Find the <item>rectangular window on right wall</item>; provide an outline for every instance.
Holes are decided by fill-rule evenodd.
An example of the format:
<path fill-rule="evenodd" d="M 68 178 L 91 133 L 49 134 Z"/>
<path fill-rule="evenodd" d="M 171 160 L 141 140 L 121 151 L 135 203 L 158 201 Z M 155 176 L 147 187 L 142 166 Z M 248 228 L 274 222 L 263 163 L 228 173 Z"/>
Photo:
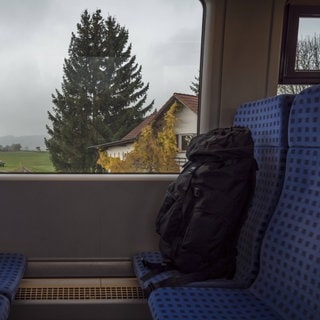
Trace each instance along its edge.
<path fill-rule="evenodd" d="M 297 93 L 310 85 L 320 83 L 320 6 L 312 6 L 288 5 L 285 12 L 283 32 L 282 47 L 280 69 L 278 93 Z"/>

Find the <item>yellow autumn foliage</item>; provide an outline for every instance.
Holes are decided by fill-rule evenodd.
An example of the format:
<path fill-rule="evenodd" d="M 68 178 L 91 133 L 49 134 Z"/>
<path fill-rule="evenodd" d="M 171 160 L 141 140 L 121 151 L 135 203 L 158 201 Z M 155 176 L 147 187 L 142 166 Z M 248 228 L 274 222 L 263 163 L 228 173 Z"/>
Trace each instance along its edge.
<path fill-rule="evenodd" d="M 109 157 L 106 152 L 102 151 L 99 151 L 99 157 L 97 161 L 97 165 L 98 164 L 107 171 L 113 173 L 124 172 L 126 171 L 122 171 L 123 165 L 122 160 L 118 157 Z"/>
<path fill-rule="evenodd" d="M 131 172 L 152 173 L 179 172 L 179 166 L 175 159 L 178 149 L 174 129 L 175 129 L 176 119 L 175 114 L 180 105 L 175 102 L 164 115 L 163 124 L 161 129 L 156 130 L 152 124 L 147 125 L 141 132 L 133 147 L 134 147 L 133 151 L 129 152 L 124 159 L 109 157 L 106 152 L 100 151 L 97 163 L 106 170 L 113 173 Z"/>
<path fill-rule="evenodd" d="M 175 132 L 176 119 L 175 114 L 179 106 L 176 102 L 170 108 L 164 115 L 164 126 L 162 130 L 157 133 L 157 139 L 159 146 L 159 163 L 158 172 L 179 172 L 179 167 L 177 163 L 174 158 L 175 158 L 178 151 L 177 143 L 176 139 Z"/>

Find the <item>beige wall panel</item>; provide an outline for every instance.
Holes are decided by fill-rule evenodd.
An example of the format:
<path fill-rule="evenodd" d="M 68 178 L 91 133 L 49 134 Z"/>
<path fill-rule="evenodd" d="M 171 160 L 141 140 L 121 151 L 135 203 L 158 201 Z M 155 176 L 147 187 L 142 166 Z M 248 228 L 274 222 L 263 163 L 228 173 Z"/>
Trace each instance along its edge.
<path fill-rule="evenodd" d="M 250 0 L 243 1 L 229 0 L 227 6 L 226 23 L 224 43 L 223 68 L 222 84 L 221 105 L 222 109 L 220 119 L 221 126 L 230 125 L 232 122 L 233 109 L 240 104 L 249 100 L 255 99 L 259 99 L 265 96 L 266 84 L 268 69 L 268 59 L 270 44 L 270 35 L 272 16 L 273 0 L 262 1 Z"/>

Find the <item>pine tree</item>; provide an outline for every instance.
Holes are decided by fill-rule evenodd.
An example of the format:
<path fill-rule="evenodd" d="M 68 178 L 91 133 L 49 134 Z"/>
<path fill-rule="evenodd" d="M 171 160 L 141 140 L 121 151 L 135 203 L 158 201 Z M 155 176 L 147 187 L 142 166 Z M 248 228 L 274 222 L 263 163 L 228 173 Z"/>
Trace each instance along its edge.
<path fill-rule="evenodd" d="M 81 17 L 81 22 L 77 24 L 77 34 L 72 33 L 68 54 L 68 58 L 64 62 L 63 72 L 64 70 L 61 92 L 57 90 L 52 96 L 54 105 L 53 112 L 48 112 L 48 116 L 51 123 L 51 127 L 47 125 L 47 129 L 50 136 L 46 141 L 46 145 L 51 155 L 52 161 L 57 171 L 68 172 L 95 172 L 97 168 L 97 153 L 88 150 L 88 146 L 119 139 L 141 122 L 147 112 L 152 108 L 153 102 L 145 106 L 149 84 L 144 85 L 141 74 L 141 67 L 136 62 L 136 57 L 131 54 L 132 46 L 128 42 L 129 35 L 127 30 L 119 25 L 113 17 L 109 16 L 105 20 L 101 15 L 101 9 L 90 15 L 86 9 Z"/>
<path fill-rule="evenodd" d="M 189 87 L 194 94 L 194 95 L 198 96 L 199 94 L 200 87 L 199 85 L 199 76 L 197 77 L 196 75 L 195 77 L 195 81 L 191 82 L 191 85 Z"/>

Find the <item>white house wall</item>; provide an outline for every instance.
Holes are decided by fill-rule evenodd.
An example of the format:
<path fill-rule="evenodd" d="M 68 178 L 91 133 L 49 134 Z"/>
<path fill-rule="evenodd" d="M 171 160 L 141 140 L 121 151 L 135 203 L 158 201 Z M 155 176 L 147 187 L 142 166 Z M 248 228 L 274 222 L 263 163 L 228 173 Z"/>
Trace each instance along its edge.
<path fill-rule="evenodd" d="M 176 121 L 175 134 L 179 135 L 190 134 L 196 134 L 197 130 L 197 114 L 187 107 L 184 107 L 176 113 Z M 117 157 L 123 160 L 126 154 L 133 150 L 133 143 L 123 146 L 118 146 L 108 147 L 107 152 L 109 157 Z M 179 152 L 177 155 L 178 158 L 185 158 L 185 152 Z"/>
<path fill-rule="evenodd" d="M 190 134 L 196 134 L 197 130 L 197 114 L 190 109 L 185 107 L 184 107 L 176 113 L 176 121 L 175 134 L 179 135 Z M 184 164 L 186 160 L 185 151 L 179 151 L 177 154 L 177 160 L 180 166 Z"/>
<path fill-rule="evenodd" d="M 197 131 L 197 114 L 192 111 L 191 109 L 184 107 L 176 113 L 176 122 L 175 133 L 178 134 L 183 134 L 196 133 Z"/>
<path fill-rule="evenodd" d="M 133 150 L 133 144 L 127 144 L 129 145 L 121 146 L 117 146 L 111 147 L 107 149 L 107 153 L 109 157 L 113 157 L 115 158 L 117 157 L 121 159 L 122 160 L 124 159 L 125 155 Z"/>

